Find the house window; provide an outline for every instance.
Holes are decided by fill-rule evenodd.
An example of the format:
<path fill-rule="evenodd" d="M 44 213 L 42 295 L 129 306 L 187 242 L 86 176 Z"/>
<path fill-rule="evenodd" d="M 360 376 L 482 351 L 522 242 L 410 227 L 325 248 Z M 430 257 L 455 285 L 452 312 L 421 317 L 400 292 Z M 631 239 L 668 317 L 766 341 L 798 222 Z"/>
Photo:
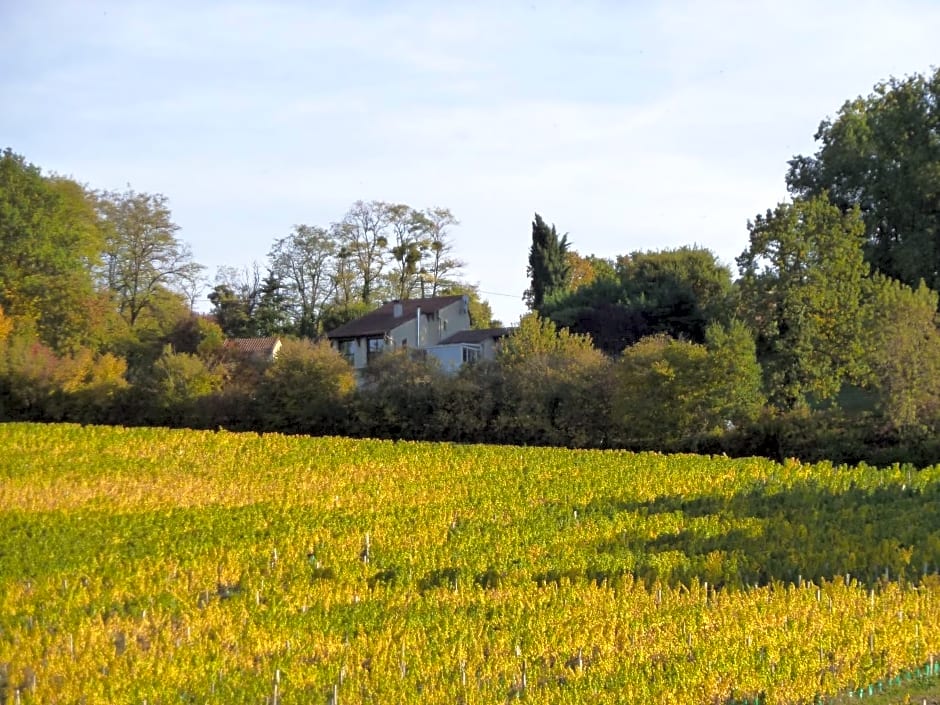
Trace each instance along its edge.
<path fill-rule="evenodd" d="M 351 365 L 355 364 L 355 340 L 341 340 L 338 344 L 338 351 Z"/>
<path fill-rule="evenodd" d="M 462 363 L 470 363 L 478 361 L 480 358 L 480 351 L 479 347 L 471 346 L 464 346 L 462 349 Z"/>
<path fill-rule="evenodd" d="M 383 352 L 385 348 L 385 343 L 384 338 L 369 338 L 367 341 L 367 362 L 371 362 L 375 357 Z"/>

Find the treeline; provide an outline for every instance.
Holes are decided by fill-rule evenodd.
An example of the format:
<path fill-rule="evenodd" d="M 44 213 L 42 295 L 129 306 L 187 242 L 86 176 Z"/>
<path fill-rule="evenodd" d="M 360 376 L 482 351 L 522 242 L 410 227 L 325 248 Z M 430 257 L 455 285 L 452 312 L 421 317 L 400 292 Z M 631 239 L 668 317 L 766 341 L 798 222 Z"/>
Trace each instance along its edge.
<path fill-rule="evenodd" d="M 940 335 L 937 324 L 940 259 L 940 114 L 940 72 L 878 85 L 870 96 L 848 102 L 819 128 L 817 154 L 793 158 L 786 178 L 792 197 L 748 222 L 748 246 L 737 259 L 737 277 L 705 249 L 690 247 L 661 252 L 634 252 L 610 259 L 582 255 L 538 214 L 532 224 L 527 302 L 531 310 L 496 356 L 447 375 L 427 359 L 402 353 L 384 353 L 358 380 L 346 362 L 318 338 L 323 331 L 370 310 L 379 300 L 465 291 L 447 233 L 456 222 L 447 210 L 358 201 L 341 220 L 326 227 L 301 226 L 272 245 L 265 265 L 218 273 L 209 317 L 190 313 L 201 271 L 178 240 L 163 196 L 91 192 L 70 180 L 46 175 L 8 150 L 0 161 L 0 306 L 0 414 L 5 418 L 178 425 L 460 441 L 643 448 L 856 461 L 929 463 L 940 460 Z M 228 336 L 280 335 L 287 340 L 273 364 L 242 355 L 223 343 Z M 488 325 L 488 309 L 475 297 L 474 324 Z"/>

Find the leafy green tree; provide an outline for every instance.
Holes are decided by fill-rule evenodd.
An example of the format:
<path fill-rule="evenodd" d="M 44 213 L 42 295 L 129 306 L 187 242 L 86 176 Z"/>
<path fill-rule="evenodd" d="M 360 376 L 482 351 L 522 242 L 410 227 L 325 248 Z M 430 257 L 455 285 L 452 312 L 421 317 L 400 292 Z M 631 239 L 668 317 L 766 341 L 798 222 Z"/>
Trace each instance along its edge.
<path fill-rule="evenodd" d="M 356 416 L 356 432 L 360 434 L 417 440 L 438 440 L 440 431 L 435 422 L 435 414 L 439 401 L 438 395 L 445 383 L 445 376 L 435 358 L 416 354 L 406 348 L 383 353 L 363 370 L 362 384 L 356 396 L 355 404 Z"/>
<path fill-rule="evenodd" d="M 293 320 L 293 330 L 298 335 L 312 338 L 322 332 L 321 319 L 324 308 L 335 292 L 336 284 L 331 272 L 337 251 L 337 243 L 332 233 L 324 228 L 297 224 L 290 235 L 275 242 L 268 256 L 271 275 L 280 283 L 280 292 L 288 306 Z"/>
<path fill-rule="evenodd" d="M 869 305 L 865 338 L 870 375 L 869 383 L 878 394 L 879 408 L 890 429 L 905 436 L 935 432 L 940 418 L 940 333 L 935 322 L 939 296 L 923 283 L 916 289 L 894 280 L 876 274 L 869 282 Z"/>
<path fill-rule="evenodd" d="M 790 163 L 787 180 L 790 191 L 795 197 L 807 198 L 828 192 L 830 199 L 844 211 L 858 207 L 865 224 L 867 260 L 878 270 L 913 287 L 922 279 L 933 289 L 940 289 L 940 141 L 937 134 L 940 123 L 940 69 L 935 69 L 931 75 L 918 75 L 879 83 L 869 96 L 846 101 L 835 118 L 822 121 L 815 137 L 820 149 L 812 156 L 796 156 Z"/>
<path fill-rule="evenodd" d="M 831 398 L 848 382 L 858 379 L 863 371 L 862 326 L 861 306 L 864 280 L 868 272 L 862 253 L 864 227 L 857 209 L 843 213 L 824 195 L 810 200 L 784 204 L 749 223 L 750 244 L 737 260 L 741 276 L 739 282 L 742 319 L 756 334 L 758 358 L 763 366 L 766 386 L 772 402 L 785 410 L 805 405 L 810 394 L 818 401 Z"/>
<path fill-rule="evenodd" d="M 675 340 L 664 333 L 644 338 L 626 350 L 617 364 L 618 391 L 615 403 L 615 413 L 623 425 L 625 438 L 632 445 L 646 448 L 667 447 L 692 434 L 708 432 L 716 420 L 711 417 L 708 381 L 708 351 L 704 346 L 686 341 Z"/>
<path fill-rule="evenodd" d="M 355 374 L 345 359 L 326 342 L 314 343 L 306 339 L 296 340 L 284 340 L 276 359 L 267 369 L 257 395 L 262 421 L 266 428 L 287 432 L 320 434 L 333 433 L 342 430 L 347 412 L 347 403 L 356 386 Z"/>
<path fill-rule="evenodd" d="M 0 296 L 0 305 L 22 326 L 32 327 L 44 342 L 59 350 L 74 348 L 88 341 L 97 309 L 91 268 L 98 260 L 102 242 L 102 235 L 91 197 L 85 189 L 69 179 L 43 177 L 41 170 L 7 148 L 0 155 Z"/>
<path fill-rule="evenodd" d="M 607 445 L 610 441 L 607 422 L 611 417 L 609 403 L 611 386 L 606 377 L 609 363 L 603 354 L 594 348 L 589 337 L 573 334 L 565 329 L 558 330 L 551 320 L 541 318 L 534 312 L 524 316 L 512 334 L 504 339 L 497 356 L 501 376 L 492 380 L 499 385 L 494 425 L 495 432 L 503 442 L 542 444 L 583 445 Z"/>
<path fill-rule="evenodd" d="M 255 330 L 246 301 L 225 284 L 217 284 L 207 297 L 213 307 L 211 313 L 213 317 L 224 332 L 226 336 L 237 338 L 253 337 Z"/>
<path fill-rule="evenodd" d="M 761 372 L 756 357 L 753 339 L 748 330 L 739 322 L 732 322 L 727 328 L 714 323 L 708 330 L 706 345 L 675 339 L 663 334 L 647 337 L 627 349 L 617 364 L 617 390 L 615 394 L 614 412 L 623 426 L 623 434 L 630 444 L 641 447 L 670 448 L 691 444 L 698 438 L 720 433 L 731 426 L 753 421 L 762 409 Z"/>
<path fill-rule="evenodd" d="M 265 337 L 275 336 L 289 331 L 290 327 L 289 302 L 288 297 L 284 291 L 281 281 L 275 273 L 269 270 L 267 275 L 261 284 L 258 302 L 254 315 L 256 331 L 258 335 Z M 321 326 L 327 330 L 323 322 L 324 311 L 321 311 Z"/>
<path fill-rule="evenodd" d="M 255 312 L 259 306 L 262 293 L 262 279 L 259 265 L 255 262 L 249 267 L 242 268 L 228 267 L 219 267 L 215 278 L 216 284 L 207 297 L 213 306 L 211 314 L 228 337 L 254 337 L 259 335 Z"/>
<path fill-rule="evenodd" d="M 532 243 L 530 249 L 527 273 L 530 278 L 530 287 L 525 293 L 526 302 L 531 310 L 540 312 L 545 302 L 554 296 L 560 295 L 567 287 L 571 272 L 571 265 L 567 257 L 569 246 L 567 234 L 559 238 L 554 223 L 550 228 L 537 212 L 532 225 Z"/>
<path fill-rule="evenodd" d="M 107 192 L 100 195 L 100 210 L 106 225 L 106 237 L 102 277 L 105 284 L 115 297 L 119 311 L 132 328 L 136 327 L 143 312 L 148 311 L 160 317 L 159 306 L 168 300 L 162 293 L 169 292 L 184 298 L 185 282 L 200 276 L 203 267 L 193 261 L 189 247 L 175 236 L 179 228 L 172 220 L 166 197 L 160 194 L 135 193 L 132 189 L 124 192 Z"/>
<path fill-rule="evenodd" d="M 666 333 L 674 337 L 687 338 L 696 342 L 704 342 L 706 330 L 710 324 L 726 316 L 732 290 L 731 272 L 707 248 L 683 247 L 678 249 L 655 252 L 635 253 L 617 259 L 616 269 L 621 283 L 623 300 L 631 303 L 642 311 L 654 333 Z"/>
<path fill-rule="evenodd" d="M 764 408 L 766 398 L 763 389 L 762 370 L 757 357 L 757 350 L 753 334 L 741 320 L 733 319 L 726 325 L 713 323 L 706 329 L 705 346 L 708 352 L 708 367 L 706 383 L 709 391 L 709 412 L 711 426 L 743 426 L 755 420 Z"/>
<path fill-rule="evenodd" d="M 593 271 L 582 277 L 587 283 L 549 301 L 544 308 L 544 313 L 559 325 L 578 333 L 590 335 L 596 346 L 608 354 L 616 356 L 643 337 L 659 333 L 702 343 L 709 324 L 726 319 L 733 292 L 730 271 L 707 249 L 685 247 L 680 249 L 655 252 L 637 252 L 617 258 L 616 264 L 603 260 L 588 260 Z"/>
<path fill-rule="evenodd" d="M 553 355 L 576 355 L 587 352 L 593 352 L 593 347 L 589 336 L 573 334 L 566 329 L 558 329 L 551 320 L 542 318 L 534 312 L 522 317 L 517 328 L 503 342 L 499 350 L 497 358 L 501 365 L 510 367 L 531 362 L 548 363 Z"/>
<path fill-rule="evenodd" d="M 140 387 L 147 391 L 148 407 L 144 412 L 151 422 L 166 423 L 173 425 L 200 425 L 199 403 L 220 391 L 225 383 L 226 371 L 224 367 L 208 363 L 195 354 L 174 351 L 171 345 L 167 345 L 151 369 L 149 377 Z"/>

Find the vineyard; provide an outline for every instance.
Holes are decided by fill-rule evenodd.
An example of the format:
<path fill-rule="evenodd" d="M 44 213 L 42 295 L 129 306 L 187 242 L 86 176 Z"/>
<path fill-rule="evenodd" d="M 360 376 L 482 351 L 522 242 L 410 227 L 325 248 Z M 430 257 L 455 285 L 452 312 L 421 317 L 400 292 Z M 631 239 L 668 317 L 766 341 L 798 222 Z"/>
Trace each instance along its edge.
<path fill-rule="evenodd" d="M 702 456 L 305 438 L 268 435 L 50 425 L 0 424 L 0 703 L 449 703 L 497 703 L 518 698 L 540 703 L 813 703 L 934 662 L 940 649 L 940 468 L 852 468 Z"/>

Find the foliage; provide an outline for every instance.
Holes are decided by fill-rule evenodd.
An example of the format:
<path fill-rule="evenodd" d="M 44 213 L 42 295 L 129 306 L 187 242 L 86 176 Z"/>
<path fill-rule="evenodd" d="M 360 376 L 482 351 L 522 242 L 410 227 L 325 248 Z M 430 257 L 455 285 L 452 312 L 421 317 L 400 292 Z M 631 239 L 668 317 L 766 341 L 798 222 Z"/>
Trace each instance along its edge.
<path fill-rule="evenodd" d="M 834 203 L 847 212 L 858 207 L 865 225 L 867 258 L 876 270 L 916 288 L 922 279 L 934 290 L 940 289 L 940 249 L 937 238 L 940 231 L 940 213 L 936 206 L 940 193 L 940 140 L 937 136 L 940 123 L 940 68 L 930 74 L 890 80 L 877 84 L 872 94 L 845 102 L 835 118 L 822 121 L 815 136 L 819 148 L 813 157 L 797 156 L 790 163 L 787 180 L 791 193 L 800 198 L 807 198 L 827 192 Z"/>
<path fill-rule="evenodd" d="M 568 286 L 571 273 L 571 264 L 568 259 L 569 244 L 566 233 L 560 239 L 554 225 L 549 227 L 537 212 L 532 225 L 532 242 L 529 253 L 527 273 L 530 279 L 530 286 L 523 296 L 531 311 L 540 312 L 546 300 L 561 293 Z"/>
<path fill-rule="evenodd" d="M 847 467 L 686 455 L 417 443 L 148 429 L 6 424 L 0 427 L 0 647 L 4 699 L 30 701 L 257 703 L 263 701 L 343 702 L 501 702 L 517 697 L 544 703 L 725 702 L 807 703 L 919 666 L 940 653 L 940 581 L 940 519 L 934 509 L 940 489 L 939 469 Z"/>
<path fill-rule="evenodd" d="M 742 324 L 734 322 L 727 328 L 714 324 L 708 329 L 706 346 L 672 338 L 662 334 L 645 338 L 626 350 L 616 367 L 615 414 L 622 424 L 625 440 L 635 447 L 669 448 L 688 443 L 692 439 L 718 435 L 726 429 L 754 421 L 760 412 L 764 401 L 761 391 L 761 370 L 757 362 L 753 338 Z"/>
<path fill-rule="evenodd" d="M 660 333 L 701 343 L 705 341 L 705 331 L 712 322 L 722 322 L 727 319 L 732 297 L 731 273 L 708 249 L 685 247 L 661 252 L 637 252 L 617 258 L 616 263 L 596 259 L 588 260 L 594 271 L 589 275 L 581 275 L 585 283 L 577 288 L 555 296 L 544 306 L 545 314 L 559 325 L 569 327 L 575 332 L 589 334 L 600 349 L 610 355 L 617 355 L 643 337 Z"/>
<path fill-rule="evenodd" d="M 68 350 L 88 341 L 90 303 L 94 296 L 89 264 L 96 262 L 100 250 L 101 236 L 96 215 L 89 196 L 81 186 L 67 179 L 44 177 L 39 169 L 8 149 L 0 153 L 0 251 L 0 302 L 9 316 L 20 321 L 20 326 L 33 328 L 43 342 L 58 350 Z"/>
<path fill-rule="evenodd" d="M 13 330 L 13 322 L 11 318 L 5 314 L 2 306 L 0 306 L 0 344 L 2 344 Z"/>
<path fill-rule="evenodd" d="M 149 393 L 143 415 L 152 423 L 178 425 L 198 425 L 200 416 L 198 404 L 222 389 L 226 374 L 225 367 L 211 365 L 195 354 L 175 351 L 171 345 L 166 345 L 163 352 L 154 364 L 148 378 L 140 383 Z"/>
<path fill-rule="evenodd" d="M 558 329 L 551 320 L 542 318 L 534 311 L 522 317 L 519 324 L 503 342 L 498 355 L 499 361 L 510 368 L 522 364 L 533 362 L 537 364 L 549 363 L 552 356 L 575 356 L 579 354 L 591 352 L 593 348 L 589 337 L 572 333 L 565 329 Z"/>
<path fill-rule="evenodd" d="M 20 332 L 0 340 L 0 417 L 56 421 L 66 419 L 86 422 L 98 422 L 113 419 L 112 409 L 129 386 L 125 378 L 126 362 L 109 353 L 97 354 L 89 348 L 79 348 L 72 352 L 59 354 L 27 333 Z"/>
<path fill-rule="evenodd" d="M 137 193 L 130 189 L 124 192 L 106 192 L 99 195 L 99 208 L 106 227 L 106 235 L 101 276 L 106 288 L 114 294 L 119 310 L 132 329 L 137 325 L 142 313 L 148 310 L 160 317 L 159 304 L 166 299 L 162 292 L 174 292 L 182 295 L 187 282 L 199 277 L 203 267 L 194 262 L 188 246 L 175 236 L 179 228 L 172 220 L 166 197 L 161 194 Z"/>
<path fill-rule="evenodd" d="M 610 415 L 607 376 L 608 362 L 603 354 L 593 348 L 589 337 L 573 334 L 565 329 L 557 330 L 551 320 L 541 318 L 534 312 L 523 317 L 515 330 L 502 341 L 497 357 L 501 370 L 498 380 L 500 405 L 495 422 L 499 436 L 509 442 L 542 444 L 605 445 L 611 442 L 608 431 Z"/>
<path fill-rule="evenodd" d="M 762 372 L 757 356 L 753 333 L 739 320 L 733 320 L 726 326 L 712 323 L 706 331 L 706 347 L 708 351 L 709 371 L 708 384 L 712 395 L 714 412 L 726 425 L 741 426 L 753 422 L 761 412 L 766 401 L 762 383 Z"/>
<path fill-rule="evenodd" d="M 335 293 L 337 284 L 332 269 L 333 263 L 337 250 L 337 242 L 325 228 L 297 225 L 291 235 L 275 242 L 269 254 L 271 276 L 280 284 L 279 292 L 283 295 L 285 307 L 290 313 L 294 331 L 300 336 L 314 337 L 321 332 L 321 316 L 328 301 Z"/>
<path fill-rule="evenodd" d="M 354 373 L 348 363 L 325 342 L 313 343 L 307 340 L 289 340 L 284 341 L 276 359 L 266 371 L 257 398 L 263 422 L 266 428 L 297 433 L 325 434 L 335 432 L 346 412 L 345 402 L 356 386 Z"/>
<path fill-rule="evenodd" d="M 392 351 L 387 351 L 373 359 L 362 373 L 362 385 L 356 396 L 355 407 L 356 418 L 355 431 L 365 435 L 377 435 L 398 438 L 420 439 L 435 438 L 437 433 L 434 418 L 438 402 L 437 397 L 440 390 L 447 382 L 436 359 L 406 348 Z"/>
<path fill-rule="evenodd" d="M 940 333 L 935 322 L 939 296 L 922 284 L 915 290 L 897 281 L 876 275 L 869 283 L 870 298 L 865 340 L 867 348 L 866 359 L 870 367 L 870 384 L 878 391 L 881 410 L 891 429 L 904 434 L 934 433 L 940 422 Z"/>
<path fill-rule="evenodd" d="M 847 383 L 860 378 L 863 368 L 861 303 L 864 279 L 868 271 L 861 249 L 864 228 L 857 210 L 843 213 L 823 196 L 811 200 L 779 205 L 749 224 L 750 244 L 737 261 L 741 276 L 739 286 L 743 321 L 756 333 L 758 357 L 764 369 L 766 387 L 773 403 L 785 409 L 804 405 L 810 393 L 818 400 L 830 399 Z"/>

